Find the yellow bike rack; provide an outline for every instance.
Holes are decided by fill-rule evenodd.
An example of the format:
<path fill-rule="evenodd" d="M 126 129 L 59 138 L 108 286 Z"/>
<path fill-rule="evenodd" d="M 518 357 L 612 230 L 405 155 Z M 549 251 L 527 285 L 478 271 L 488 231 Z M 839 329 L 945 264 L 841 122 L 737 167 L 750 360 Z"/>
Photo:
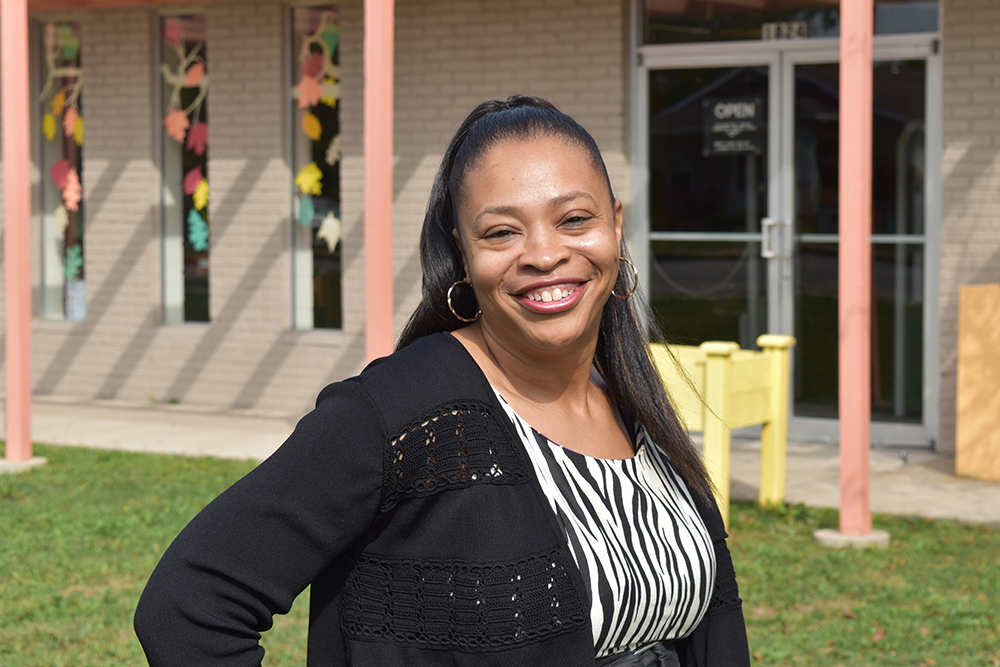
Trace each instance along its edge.
<path fill-rule="evenodd" d="M 729 517 L 731 429 L 762 424 L 759 504 L 764 507 L 784 502 L 786 483 L 786 458 L 789 402 L 789 354 L 796 341 L 793 336 L 764 334 L 756 340 L 761 351 L 743 350 L 734 342 L 705 342 L 699 346 L 651 345 L 651 356 L 666 387 L 677 415 L 688 429 L 703 432 L 703 454 L 707 470 L 715 488 L 720 511 L 728 529 Z"/>

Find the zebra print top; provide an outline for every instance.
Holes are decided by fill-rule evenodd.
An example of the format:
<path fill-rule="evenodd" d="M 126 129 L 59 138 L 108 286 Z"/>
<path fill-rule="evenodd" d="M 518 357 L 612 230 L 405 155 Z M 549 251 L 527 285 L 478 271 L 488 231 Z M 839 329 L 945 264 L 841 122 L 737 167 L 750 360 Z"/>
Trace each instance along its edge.
<path fill-rule="evenodd" d="M 596 659 L 659 641 L 679 639 L 691 633 L 703 617 L 711 601 L 716 567 L 713 545 L 685 484 L 642 426 L 635 425 L 635 456 L 628 459 L 603 459 L 587 456 L 557 445 L 528 425 L 494 389 L 500 402 L 514 424 L 528 452 L 539 481 L 568 540 L 571 551 L 588 589 Z"/>

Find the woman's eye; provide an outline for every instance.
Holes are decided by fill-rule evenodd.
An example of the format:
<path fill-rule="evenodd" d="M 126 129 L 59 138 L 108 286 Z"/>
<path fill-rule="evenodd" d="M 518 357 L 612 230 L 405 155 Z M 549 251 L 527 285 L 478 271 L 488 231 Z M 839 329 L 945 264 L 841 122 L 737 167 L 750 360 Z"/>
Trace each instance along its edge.
<path fill-rule="evenodd" d="M 582 214 L 578 214 L 569 217 L 564 220 L 564 224 L 577 225 L 589 221 L 593 217 L 588 215 Z"/>
<path fill-rule="evenodd" d="M 498 229 L 489 231 L 485 236 L 485 238 L 490 239 L 502 239 L 510 237 L 514 234 L 513 230 L 507 229 Z"/>

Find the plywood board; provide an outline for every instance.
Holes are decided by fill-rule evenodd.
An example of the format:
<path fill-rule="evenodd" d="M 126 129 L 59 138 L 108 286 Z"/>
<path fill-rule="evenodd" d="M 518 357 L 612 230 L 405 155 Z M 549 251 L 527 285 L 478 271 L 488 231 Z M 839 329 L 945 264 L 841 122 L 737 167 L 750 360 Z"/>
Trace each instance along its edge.
<path fill-rule="evenodd" d="M 956 450 L 956 474 L 991 481 L 1000 481 L 1000 284 L 964 286 L 960 292 L 957 395 Z"/>

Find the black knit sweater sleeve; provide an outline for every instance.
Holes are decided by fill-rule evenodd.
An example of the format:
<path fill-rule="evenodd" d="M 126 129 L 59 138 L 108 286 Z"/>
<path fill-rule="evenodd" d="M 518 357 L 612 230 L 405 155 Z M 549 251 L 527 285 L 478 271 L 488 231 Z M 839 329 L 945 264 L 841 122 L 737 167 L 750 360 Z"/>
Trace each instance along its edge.
<path fill-rule="evenodd" d="M 683 667 L 749 667 L 751 663 L 741 600 L 731 557 L 726 542 L 727 535 L 721 515 L 714 501 L 705 502 L 696 498 L 695 503 L 702 517 L 714 545 L 716 560 L 716 581 L 710 605 L 704 618 L 691 635 L 677 643 L 680 662 Z"/>
<path fill-rule="evenodd" d="M 277 452 L 200 512 L 172 543 L 153 572 L 139 602 L 134 621 L 136 631 L 151 666 L 260 665 L 265 651 L 259 645 L 260 633 L 271 627 L 273 614 L 286 614 L 295 598 L 331 561 L 346 550 L 369 526 L 378 512 L 381 491 L 384 429 L 378 412 L 360 382 L 348 381 L 329 386 L 319 397 L 316 410 L 304 417 Z"/>

